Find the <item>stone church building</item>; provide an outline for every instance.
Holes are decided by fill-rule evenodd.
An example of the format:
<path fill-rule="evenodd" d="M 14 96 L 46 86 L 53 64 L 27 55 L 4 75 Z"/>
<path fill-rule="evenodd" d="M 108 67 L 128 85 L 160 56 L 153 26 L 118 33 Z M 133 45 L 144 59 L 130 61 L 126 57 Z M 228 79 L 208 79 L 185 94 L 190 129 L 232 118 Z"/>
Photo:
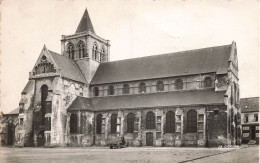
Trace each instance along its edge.
<path fill-rule="evenodd" d="M 200 147 L 239 144 L 240 140 L 239 80 L 238 75 L 237 49 L 235 41 L 228 45 L 158 55 L 110 62 L 110 42 L 96 34 L 87 10 L 86 9 L 75 33 L 71 35 L 62 35 L 61 42 L 61 54 L 52 51 L 44 46 L 32 70 L 29 74 L 29 80 L 22 92 L 19 104 L 19 123 L 15 129 L 15 146 L 22 146 L 105 146 L 111 141 L 123 136 L 129 146 L 191 146 Z"/>

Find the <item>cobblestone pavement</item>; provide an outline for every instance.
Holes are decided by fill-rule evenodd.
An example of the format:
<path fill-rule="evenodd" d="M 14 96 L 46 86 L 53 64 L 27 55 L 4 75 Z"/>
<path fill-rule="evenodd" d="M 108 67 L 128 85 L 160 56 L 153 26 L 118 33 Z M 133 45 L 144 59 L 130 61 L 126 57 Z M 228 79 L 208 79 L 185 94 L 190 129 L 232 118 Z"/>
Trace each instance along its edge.
<path fill-rule="evenodd" d="M 257 163 L 259 158 L 259 150 L 258 146 L 244 146 L 237 148 L 181 148 L 159 147 L 153 147 L 149 148 L 145 147 L 131 147 L 120 149 L 110 149 L 107 147 L 100 147 L 78 148 L 14 148 L 0 147 L 0 163 L 11 162 L 18 162 L 16 163 L 25 162 L 63 162 L 84 162 L 107 163 L 111 162 L 116 163 L 122 162 L 133 163 L 137 163 L 141 162 L 148 163 L 172 162 L 170 163 L 179 162 L 193 162 L 198 163 L 203 162 L 207 163 L 224 162 L 252 163 L 256 162 Z"/>

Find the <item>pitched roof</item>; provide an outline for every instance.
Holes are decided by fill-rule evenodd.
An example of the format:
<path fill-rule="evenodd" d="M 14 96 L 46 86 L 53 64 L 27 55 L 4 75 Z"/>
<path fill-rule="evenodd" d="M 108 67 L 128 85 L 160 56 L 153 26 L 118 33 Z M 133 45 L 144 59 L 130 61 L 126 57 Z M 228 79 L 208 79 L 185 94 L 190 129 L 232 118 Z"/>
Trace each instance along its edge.
<path fill-rule="evenodd" d="M 78 33 L 90 30 L 94 33 L 95 33 L 90 17 L 88 13 L 87 8 L 86 8 L 84 13 L 79 24 L 77 28 L 76 33 Z"/>
<path fill-rule="evenodd" d="M 93 106 L 92 108 L 91 100 L 90 98 L 80 97 L 82 96 L 77 96 L 75 100 L 73 101 L 68 110 L 68 111 L 73 110 L 92 110 Z"/>
<path fill-rule="evenodd" d="M 84 110 L 84 109 L 96 111 L 106 110 L 121 109 L 141 108 L 150 107 L 175 106 L 199 105 L 220 104 L 224 104 L 224 97 L 225 91 L 213 92 L 215 91 L 209 90 L 186 91 L 180 92 L 165 92 L 146 94 L 115 96 L 102 97 L 88 98 L 83 97 L 77 98 L 69 108 L 69 110 Z"/>
<path fill-rule="evenodd" d="M 257 111 L 258 113 L 259 109 L 259 97 L 252 97 L 250 98 L 241 98 L 240 100 L 241 112 L 253 112 Z"/>
<path fill-rule="evenodd" d="M 54 61 L 61 70 L 61 76 L 72 80 L 77 81 L 84 83 L 86 83 L 86 80 L 77 64 L 75 61 L 50 50 L 48 50 L 50 54 Z"/>
<path fill-rule="evenodd" d="M 34 80 L 29 80 L 24 88 L 22 92 L 22 94 L 25 93 L 25 94 L 29 92 L 34 86 L 35 82 Z"/>
<path fill-rule="evenodd" d="M 18 115 L 19 114 L 19 110 L 20 108 L 19 107 L 6 114 L 3 115 Z"/>
<path fill-rule="evenodd" d="M 230 57 L 231 53 L 231 45 L 223 45 L 225 46 L 212 47 L 201 49 L 179 52 L 152 56 L 137 58 L 118 61 L 102 63 L 99 67 L 91 83 L 92 84 L 97 84 L 119 82 L 125 81 L 140 80 L 146 79 L 168 77 L 204 73 L 215 72 L 219 74 L 227 73 L 228 69 L 228 61 Z"/>

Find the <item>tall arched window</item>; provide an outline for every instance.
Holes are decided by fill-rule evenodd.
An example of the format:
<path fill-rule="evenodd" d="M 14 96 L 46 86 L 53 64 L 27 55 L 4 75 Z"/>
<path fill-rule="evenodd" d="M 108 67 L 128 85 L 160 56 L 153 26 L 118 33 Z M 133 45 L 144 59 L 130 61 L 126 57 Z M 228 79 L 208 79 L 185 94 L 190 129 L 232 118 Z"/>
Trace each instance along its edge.
<path fill-rule="evenodd" d="M 68 46 L 68 50 L 67 51 L 69 55 L 69 58 L 74 59 L 74 48 L 73 44 L 69 43 Z"/>
<path fill-rule="evenodd" d="M 94 87 L 93 90 L 93 95 L 95 96 L 99 96 L 99 88 L 98 87 Z"/>
<path fill-rule="evenodd" d="M 173 111 L 168 111 L 166 115 L 166 133 L 174 133 L 175 129 L 175 115 Z"/>
<path fill-rule="evenodd" d="M 108 88 L 108 95 L 114 95 L 114 86 L 110 85 Z"/>
<path fill-rule="evenodd" d="M 79 54 L 79 58 L 86 57 L 85 52 L 85 45 L 81 40 L 78 45 Z"/>
<path fill-rule="evenodd" d="M 130 93 L 130 89 L 128 84 L 124 84 L 123 87 L 122 93 L 125 94 L 129 94 Z"/>
<path fill-rule="evenodd" d="M 139 84 L 139 93 L 146 93 L 146 86 L 144 82 L 143 82 Z"/>
<path fill-rule="evenodd" d="M 96 132 L 97 134 L 101 134 L 102 126 L 102 116 L 100 113 L 98 116 L 97 114 L 96 125 Z"/>
<path fill-rule="evenodd" d="M 103 47 L 100 52 L 100 62 L 104 62 L 105 60 L 105 51 Z"/>
<path fill-rule="evenodd" d="M 46 99 L 48 95 L 48 89 L 47 85 L 43 85 L 41 88 L 41 110 L 42 122 L 43 126 L 45 124 L 45 120 L 46 108 Z"/>
<path fill-rule="evenodd" d="M 211 77 L 206 77 L 204 80 L 204 87 L 212 87 L 212 81 Z"/>
<path fill-rule="evenodd" d="M 98 48 L 96 44 L 93 45 L 92 54 L 92 58 L 97 61 L 98 59 Z"/>
<path fill-rule="evenodd" d="M 187 114 L 187 132 L 190 133 L 196 133 L 197 131 L 197 112 L 194 110 L 189 110 Z"/>
<path fill-rule="evenodd" d="M 115 114 L 112 114 L 111 119 L 111 133 L 116 133 L 117 127 L 117 114 L 113 113 Z"/>
<path fill-rule="evenodd" d="M 146 118 L 146 129 L 155 129 L 155 114 L 151 111 L 147 113 Z"/>
<path fill-rule="evenodd" d="M 183 89 L 183 81 L 181 79 L 177 79 L 175 82 L 176 89 L 179 90 L 179 89 Z"/>
<path fill-rule="evenodd" d="M 134 125 L 135 115 L 133 113 L 129 113 L 127 116 L 127 133 L 134 133 Z"/>
<path fill-rule="evenodd" d="M 70 133 L 77 133 L 77 115 L 73 113 L 72 113 L 70 117 Z"/>
<path fill-rule="evenodd" d="M 158 91 L 164 91 L 164 83 L 162 81 L 158 81 L 156 85 L 157 92 Z"/>

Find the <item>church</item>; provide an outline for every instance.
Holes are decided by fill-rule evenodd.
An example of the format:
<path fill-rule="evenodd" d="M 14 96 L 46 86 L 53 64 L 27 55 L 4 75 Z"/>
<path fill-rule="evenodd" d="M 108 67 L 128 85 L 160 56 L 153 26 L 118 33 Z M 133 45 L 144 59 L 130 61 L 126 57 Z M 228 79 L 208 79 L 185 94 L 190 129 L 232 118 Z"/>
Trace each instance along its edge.
<path fill-rule="evenodd" d="M 241 131 L 239 101 L 239 87 L 237 49 L 235 42 L 225 45 L 200 49 L 115 61 L 110 61 L 110 41 L 101 37 L 96 34 L 89 15 L 86 9 L 78 26 L 75 33 L 70 35 L 61 35 L 61 54 L 52 51 L 44 45 L 36 62 L 29 74 L 28 82 L 22 91 L 19 106 L 18 123 L 15 129 L 14 146 L 41 146 L 52 147 L 77 146 L 81 147 L 96 146 L 106 146 L 112 141 L 124 137 L 128 146 L 166 146 L 179 147 L 183 146 L 194 147 L 211 147 L 223 145 L 232 145 L 239 144 Z"/>

